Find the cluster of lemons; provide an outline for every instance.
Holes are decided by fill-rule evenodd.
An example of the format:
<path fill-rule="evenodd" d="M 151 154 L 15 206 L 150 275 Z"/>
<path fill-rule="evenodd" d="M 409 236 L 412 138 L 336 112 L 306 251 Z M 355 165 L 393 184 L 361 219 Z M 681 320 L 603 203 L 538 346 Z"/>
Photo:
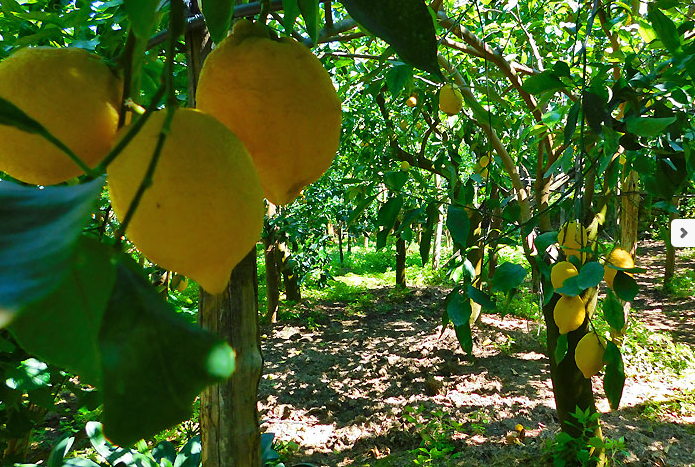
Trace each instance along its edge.
<path fill-rule="evenodd" d="M 564 252 L 567 260 L 556 263 L 551 270 L 551 282 L 555 290 L 560 289 L 566 280 L 579 274 L 576 266 L 568 260 L 573 257 L 581 264 L 585 263 L 587 256 L 586 252 L 582 251 L 588 244 L 587 230 L 578 221 L 572 221 L 565 224 L 561 229 L 558 235 L 558 241 Z M 604 364 L 603 359 L 605 348 L 605 340 L 594 332 L 589 332 L 580 339 L 575 350 L 575 361 L 577 366 L 587 379 L 601 371 Z M 566 334 L 581 327 L 586 317 L 586 305 L 581 295 L 570 296 L 560 293 L 560 297 L 555 305 L 553 315 L 560 334 Z M 619 267 L 629 269 L 634 267 L 634 262 L 628 251 L 618 247 L 609 254 L 604 265 L 604 279 L 608 286 L 612 289 L 617 270 L 608 265 L 612 265 Z"/>
<path fill-rule="evenodd" d="M 265 198 L 278 205 L 292 202 L 306 186 L 320 177 L 333 161 L 340 141 L 341 103 L 328 73 L 307 48 L 290 38 L 275 39 L 264 26 L 245 20 L 236 23 L 231 35 L 221 42 L 206 59 L 200 77 L 197 98 L 198 109 L 178 109 L 174 114 L 150 185 L 145 191 L 126 230 L 129 239 L 152 261 L 195 280 L 210 293 L 223 292 L 233 267 L 253 248 L 262 231 Z M 99 57 L 77 48 L 27 48 L 18 51 L 0 63 L 0 94 L 46 128 L 90 167 L 95 168 L 129 128 L 117 130 L 124 84 Z M 39 185 L 58 184 L 84 173 L 77 164 L 40 136 L 0 124 L 0 170 L 23 182 Z M 110 196 L 116 216 L 122 221 L 142 183 L 161 137 L 166 111 L 156 111 L 107 169 Z"/>

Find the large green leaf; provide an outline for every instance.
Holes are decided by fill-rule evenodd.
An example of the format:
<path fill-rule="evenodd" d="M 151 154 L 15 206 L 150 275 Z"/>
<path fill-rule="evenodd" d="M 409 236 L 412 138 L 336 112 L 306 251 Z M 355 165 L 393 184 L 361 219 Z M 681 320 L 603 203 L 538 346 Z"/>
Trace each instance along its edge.
<path fill-rule="evenodd" d="M 605 319 L 611 327 L 617 331 L 619 331 L 623 329 L 625 325 L 625 317 L 623 307 L 612 290 L 608 289 L 606 293 L 606 297 L 603 303 L 603 311 Z"/>
<path fill-rule="evenodd" d="M 401 210 L 403 203 L 403 199 L 400 195 L 389 200 L 383 204 L 378 213 L 377 218 L 377 225 L 385 227 L 385 230 L 390 231 L 393 227 Z"/>
<path fill-rule="evenodd" d="M 531 76 L 524 81 L 522 88 L 530 94 L 539 94 L 548 91 L 559 89 L 565 87 L 565 84 L 556 76 L 554 71 L 548 70 Z"/>
<path fill-rule="evenodd" d="M 96 386 L 101 385 L 101 365 L 98 341 L 98 337 L 104 311 L 115 280 L 115 271 L 110 256 L 110 248 L 92 239 L 83 238 L 77 251 L 77 258 L 62 282 L 53 292 L 43 299 L 28 306 L 24 311 L 9 327 L 22 348 L 30 352 L 43 360 L 64 368 L 78 375 L 83 382 Z"/>
<path fill-rule="evenodd" d="M 127 14 L 130 19 L 133 33 L 136 37 L 143 39 L 148 39 L 151 34 L 153 26 L 156 10 L 161 0 L 124 0 L 124 7 Z"/>
<path fill-rule="evenodd" d="M 623 271 L 618 271 L 613 282 L 613 287 L 617 296 L 624 301 L 631 302 L 639 292 L 639 288 L 634 278 Z"/>
<path fill-rule="evenodd" d="M 348 218 L 347 225 L 348 229 L 354 222 L 378 196 L 374 195 L 369 197 L 368 197 L 361 202 L 350 214 Z"/>
<path fill-rule="evenodd" d="M 652 3 L 648 8 L 648 19 L 655 31 L 658 37 L 667 49 L 672 53 L 676 53 L 681 48 L 681 43 L 677 28 L 673 22 Z"/>
<path fill-rule="evenodd" d="M 77 240 L 82 230 L 89 221 L 89 215 L 96 207 L 96 203 L 104 182 L 101 178 L 88 183 L 74 186 L 48 187 L 43 189 L 21 186 L 5 181 L 0 181 L 0 278 L 0 325 L 6 325 L 23 307 L 48 295 L 59 286 L 74 263 Z"/>
<path fill-rule="evenodd" d="M 298 0 L 298 6 L 304 20 L 307 31 L 314 44 L 318 43 L 319 29 L 319 0 Z"/>
<path fill-rule="evenodd" d="M 381 0 L 377 2 L 370 0 L 341 0 L 351 17 L 372 33 L 390 44 L 404 61 L 420 69 L 431 73 L 438 77 L 443 78 L 437 61 L 437 43 L 433 21 L 425 3 L 420 0 Z"/>
<path fill-rule="evenodd" d="M 300 12 L 299 6 L 297 0 L 282 0 L 283 10 L 284 14 L 283 19 L 283 26 L 285 30 L 286 34 L 290 35 L 293 31 L 293 27 Z"/>
<path fill-rule="evenodd" d="M 625 379 L 624 366 L 621 353 L 619 349 L 614 343 L 609 341 L 607 343 L 604 355 L 604 362 L 606 362 L 606 368 L 604 378 L 604 390 L 607 398 L 612 409 L 616 410 L 619 406 L 624 386 Z"/>
<path fill-rule="evenodd" d="M 452 205 L 450 205 L 447 212 L 447 218 L 446 225 L 455 243 L 464 248 L 467 244 L 470 226 L 470 220 L 467 213 L 464 208 Z"/>
<path fill-rule="evenodd" d="M 506 262 L 497 267 L 492 283 L 492 290 L 496 290 L 506 294 L 512 290 L 517 288 L 521 285 L 528 272 L 520 265 L 510 262 Z"/>
<path fill-rule="evenodd" d="M 634 117 L 626 119 L 626 127 L 627 131 L 639 136 L 650 137 L 660 135 L 670 125 L 676 121 L 676 117 L 651 118 L 649 117 Z"/>
<path fill-rule="evenodd" d="M 556 365 L 559 365 L 564 359 L 568 351 L 568 339 L 567 334 L 562 334 L 557 337 L 556 346 L 554 350 L 554 356 Z"/>
<path fill-rule="evenodd" d="M 471 285 L 467 286 L 467 292 L 471 299 L 482 306 L 484 308 L 490 310 L 495 310 L 497 305 L 493 302 L 488 294 L 476 288 Z"/>
<path fill-rule="evenodd" d="M 604 274 L 604 267 L 599 263 L 594 261 L 584 264 L 581 268 L 578 275 L 565 280 L 561 288 L 556 291 L 569 296 L 575 296 L 580 294 L 586 289 L 597 286 L 603 278 Z"/>
<path fill-rule="evenodd" d="M 223 381 L 234 371 L 234 358 L 232 349 L 210 333 L 178 316 L 172 307 L 162 299 L 146 280 L 121 263 L 116 271 L 116 284 L 104 316 L 100 337 L 100 346 L 102 362 L 104 407 L 103 412 L 104 433 L 116 444 L 129 445 L 142 438 L 147 438 L 190 417 L 193 400 L 205 386 Z"/>
<path fill-rule="evenodd" d="M 205 18 L 206 24 L 212 39 L 215 43 L 219 43 L 226 37 L 229 30 L 230 30 L 233 13 L 233 7 L 234 3 L 230 0 L 201 0 L 201 10 Z"/>

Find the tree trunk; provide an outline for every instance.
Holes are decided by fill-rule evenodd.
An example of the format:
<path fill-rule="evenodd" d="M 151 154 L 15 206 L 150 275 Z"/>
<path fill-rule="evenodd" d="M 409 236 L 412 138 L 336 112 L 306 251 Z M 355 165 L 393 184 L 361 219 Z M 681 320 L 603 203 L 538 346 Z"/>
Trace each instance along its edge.
<path fill-rule="evenodd" d="M 553 317 L 553 312 L 555 305 L 560 298 L 560 294 L 554 294 L 549 303 L 542 308 L 547 327 L 547 340 L 551 378 L 558 416 L 561 423 L 561 427 L 564 432 L 576 438 L 584 437 L 582 431 L 576 427 L 576 420 L 571 415 L 578 407 L 583 410 L 589 409 L 591 413 L 596 413 L 596 408 L 592 388 L 591 379 L 586 379 L 576 365 L 574 355 L 577 343 L 588 331 L 589 319 L 585 321 L 579 329 L 568 333 L 568 350 L 563 360 L 558 364 L 555 358 L 555 351 L 559 335 L 559 331 Z M 601 427 L 597 424 L 593 429 L 593 435 L 601 436 Z M 596 302 L 592 299 L 586 299 L 590 307 L 594 307 Z M 596 294 L 594 288 L 587 293 Z M 594 311 L 587 309 L 587 316 Z"/>
<path fill-rule="evenodd" d="M 396 242 L 396 285 L 404 288 L 407 287 L 406 280 L 406 244 L 405 240 L 398 236 Z M 395 231 L 399 228 L 400 222 L 396 221 L 394 228 Z"/>
<path fill-rule="evenodd" d="M 260 467 L 260 442 L 259 419 L 257 408 L 257 394 L 263 363 L 260 347 L 255 285 L 256 273 L 256 253 L 254 248 L 233 270 L 229 285 L 222 295 L 209 295 L 201 289 L 199 308 L 199 321 L 201 326 L 227 340 L 236 353 L 235 371 L 227 382 L 206 388 L 201 394 L 200 417 L 203 467 Z"/>
<path fill-rule="evenodd" d="M 633 258 L 635 257 L 638 233 L 639 208 L 640 202 L 640 194 L 638 190 L 639 177 L 637 172 L 633 170 L 628 174 L 623 183 L 622 190 L 620 223 L 621 230 L 620 237 L 620 243 L 621 247 L 630 253 Z"/>
<path fill-rule="evenodd" d="M 666 235 L 666 258 L 664 276 L 664 287 L 668 289 L 675 273 L 676 265 L 676 258 L 675 249 L 672 245 L 670 239 L 670 235 Z M 678 217 L 678 212 L 671 212 L 669 215 L 669 225 L 666 230 L 669 231 L 671 222 Z M 672 199 L 672 204 L 677 210 L 681 198 L 675 195 Z"/>
<path fill-rule="evenodd" d="M 470 220 L 470 224 L 469 235 L 467 241 L 469 247 L 475 247 L 468 250 L 467 258 L 473 266 L 475 270 L 475 277 L 472 282 L 473 288 L 482 289 L 482 265 L 484 254 L 484 246 L 481 239 L 482 231 L 482 217 L 477 210 L 465 209 Z M 471 299 L 470 302 L 472 311 L 469 321 L 470 325 L 474 325 L 480 317 L 482 306 Z"/>
<path fill-rule="evenodd" d="M 282 270 L 283 282 L 284 282 L 286 299 L 289 301 L 297 302 L 301 302 L 301 292 L 299 287 L 298 278 L 293 266 L 290 265 L 291 251 L 283 241 L 279 246 Z"/>
<path fill-rule="evenodd" d="M 265 273 L 267 288 L 267 305 L 266 314 L 264 318 L 264 322 L 275 323 L 277 320 L 277 316 L 279 308 L 280 267 L 279 262 L 280 256 L 277 239 L 276 230 L 267 223 L 267 234 L 264 240 L 264 245 Z M 269 202 L 268 209 L 268 219 L 272 218 L 276 212 L 276 206 Z"/>
<path fill-rule="evenodd" d="M 369 237 L 366 233 L 364 237 L 364 241 L 363 245 L 365 250 L 368 249 L 369 245 Z"/>
<path fill-rule="evenodd" d="M 344 261 L 343 240 L 343 232 L 342 225 L 339 223 L 337 227 L 337 232 L 339 248 L 339 251 L 340 263 L 342 267 L 344 265 Z"/>
<path fill-rule="evenodd" d="M 435 232 L 434 233 L 434 243 L 432 257 L 432 269 L 435 270 L 439 268 L 441 260 L 442 235 L 443 231 L 444 219 L 444 214 L 443 207 L 441 204 L 438 208 L 438 215 Z"/>

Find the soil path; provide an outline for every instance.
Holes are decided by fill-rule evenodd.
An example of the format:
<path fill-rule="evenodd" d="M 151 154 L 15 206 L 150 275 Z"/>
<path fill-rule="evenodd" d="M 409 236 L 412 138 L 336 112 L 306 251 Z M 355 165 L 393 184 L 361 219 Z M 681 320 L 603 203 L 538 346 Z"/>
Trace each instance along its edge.
<path fill-rule="evenodd" d="M 259 405 L 264 431 L 274 433 L 281 446 L 293 453 L 287 467 L 299 462 L 310 462 L 317 466 L 411 466 L 425 436 L 441 449 L 454 451 L 426 465 L 449 466 L 523 466 L 548 465 L 546 442 L 556 435 L 558 428 L 547 363 L 537 323 L 509 316 L 483 315 L 481 324 L 474 332 L 474 358 L 468 358 L 460 348 L 452 328 L 441 330 L 441 309 L 447 289 L 414 287 L 409 294 L 395 294 L 390 288 L 372 289 L 376 306 L 355 313 L 344 303 L 323 303 L 306 312 L 318 317 L 311 329 L 300 323 L 282 323 L 265 329 L 263 348 L 265 363 Z M 624 435 L 627 453 L 621 458 L 625 466 L 695 466 L 695 412 L 692 405 L 681 404 L 681 393 L 695 390 L 695 364 L 675 376 L 633 367 L 626 361 L 627 380 L 620 410 L 610 412 L 599 378 L 594 378 L 597 403 L 608 438 L 616 439 Z M 656 275 L 639 279 L 642 289 L 651 291 L 635 302 L 639 309 L 633 316 L 651 326 L 671 332 L 685 343 L 694 343 L 684 329 L 695 329 L 695 317 L 690 310 L 682 320 L 683 303 L 655 293 Z M 680 409 L 659 416 L 645 417 L 655 401 L 668 401 Z M 510 443 L 506 436 L 520 423 L 527 429 L 524 444 Z M 664 260 L 655 244 L 642 247 L 654 265 Z"/>

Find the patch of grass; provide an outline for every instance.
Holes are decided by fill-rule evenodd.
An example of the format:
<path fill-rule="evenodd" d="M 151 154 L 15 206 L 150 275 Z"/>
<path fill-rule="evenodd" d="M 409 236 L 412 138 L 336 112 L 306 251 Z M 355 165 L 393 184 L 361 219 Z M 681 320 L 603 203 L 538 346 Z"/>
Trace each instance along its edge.
<path fill-rule="evenodd" d="M 668 295 L 675 298 L 690 298 L 695 296 L 695 270 L 686 270 L 681 272 L 675 273 L 672 279 L 668 283 L 664 285 L 663 291 Z"/>
<path fill-rule="evenodd" d="M 670 399 L 659 401 L 647 400 L 642 405 L 642 414 L 647 418 L 653 421 L 658 421 L 667 414 L 671 414 L 677 416 L 686 416 L 695 413 L 695 389 L 688 391 L 677 391 Z"/>
<path fill-rule="evenodd" d="M 409 452 L 413 456 L 412 465 L 427 465 L 448 466 L 452 460 L 460 457 L 462 453 L 455 453 L 455 447 L 452 441 L 453 434 L 464 432 L 464 424 L 458 421 L 442 410 L 437 410 L 433 412 L 427 412 L 424 406 L 420 405 L 416 408 L 409 406 L 405 406 L 403 417 L 412 430 L 420 436 L 421 442 L 418 448 Z"/>

